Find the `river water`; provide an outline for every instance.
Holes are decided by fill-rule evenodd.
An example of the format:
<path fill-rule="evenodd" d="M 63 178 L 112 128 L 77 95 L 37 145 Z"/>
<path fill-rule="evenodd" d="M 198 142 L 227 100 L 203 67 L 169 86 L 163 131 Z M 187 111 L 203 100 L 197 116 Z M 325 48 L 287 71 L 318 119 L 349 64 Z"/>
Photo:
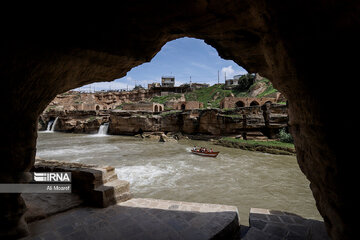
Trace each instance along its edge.
<path fill-rule="evenodd" d="M 39 132 L 37 143 L 37 156 L 47 160 L 55 159 L 65 161 L 114 166 L 119 178 L 130 182 L 130 191 L 137 197 L 155 198 L 173 200 L 223 204 L 234 205 L 238 207 L 241 224 L 248 225 L 248 215 L 251 207 L 279 210 L 295 213 L 307 218 L 322 220 L 316 208 L 314 199 L 309 188 L 309 182 L 301 172 L 294 156 L 285 156 L 240 150 L 213 145 L 209 142 L 187 140 L 183 140 L 176 143 L 162 143 L 125 136 L 114 136 L 74 134 L 53 132 Z M 216 158 L 207 158 L 191 154 L 190 150 L 194 145 L 208 147 L 221 152 Z"/>

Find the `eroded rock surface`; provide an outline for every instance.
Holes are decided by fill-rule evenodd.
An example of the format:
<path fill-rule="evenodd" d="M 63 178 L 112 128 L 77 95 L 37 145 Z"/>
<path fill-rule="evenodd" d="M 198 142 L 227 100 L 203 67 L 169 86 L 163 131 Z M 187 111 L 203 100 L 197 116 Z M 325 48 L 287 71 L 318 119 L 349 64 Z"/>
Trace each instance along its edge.
<path fill-rule="evenodd" d="M 281 91 L 288 100 L 291 130 L 294 137 L 299 165 L 311 183 L 311 188 L 330 235 L 334 239 L 350 239 L 355 232 L 355 223 L 351 221 L 352 207 L 356 201 L 348 184 L 354 182 L 355 173 L 349 162 L 352 158 L 338 160 L 336 156 L 336 136 L 338 132 L 335 127 L 341 125 L 344 132 L 350 132 L 350 126 L 339 116 L 334 116 L 333 105 L 328 103 L 335 93 L 344 94 L 335 84 L 323 91 L 323 85 L 332 80 L 341 81 L 348 76 L 355 76 L 358 53 L 359 1 L 313 1 L 309 3 L 302 1 L 237 1 L 227 0 L 221 1 L 209 0 L 172 2 L 163 0 L 155 0 L 140 3 L 136 1 L 122 1 L 113 6 L 102 7 L 97 4 L 93 9 L 79 11 L 68 7 L 57 14 L 54 10 L 35 7 L 37 11 L 27 8 L 7 8 L 7 13 L 12 16 L 18 16 L 15 22 L 3 15 L 1 23 L 2 30 L 0 66 L 0 79 L 8 85 L 2 96 L 5 100 L 2 122 L 6 128 L 3 134 L 5 140 L 1 147 L 2 167 L 1 182 L 20 182 L 14 173 L 28 171 L 34 162 L 36 148 L 37 120 L 39 115 L 57 94 L 92 82 L 113 80 L 124 76 L 132 68 L 151 59 L 166 42 L 183 36 L 199 38 L 217 49 L 221 57 L 233 60 L 250 72 L 257 72 L 271 80 L 275 88 Z M 1 237 L 9 235 L 20 235 L 27 232 L 22 216 L 25 206 L 19 194 L 1 194 L 0 201 L 1 223 Z M 348 96 L 355 96 L 355 90 L 349 89 Z"/>

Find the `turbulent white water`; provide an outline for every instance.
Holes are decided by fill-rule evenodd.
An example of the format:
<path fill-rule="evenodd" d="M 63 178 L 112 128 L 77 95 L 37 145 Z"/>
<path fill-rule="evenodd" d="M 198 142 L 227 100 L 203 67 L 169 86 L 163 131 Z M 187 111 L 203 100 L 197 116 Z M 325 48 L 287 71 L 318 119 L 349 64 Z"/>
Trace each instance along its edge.
<path fill-rule="evenodd" d="M 55 130 L 56 125 L 58 120 L 58 117 L 56 117 L 53 123 L 51 128 L 51 132 L 54 132 Z"/>
<path fill-rule="evenodd" d="M 100 126 L 98 131 L 98 135 L 102 136 L 106 136 L 108 131 L 109 123 L 105 123 L 101 125 Z"/>
<path fill-rule="evenodd" d="M 191 141 L 181 141 L 177 143 L 162 143 L 150 141 L 145 141 L 132 137 L 106 135 L 106 137 L 100 137 L 96 134 L 92 135 L 70 134 L 55 132 L 51 134 L 46 134 L 39 132 L 37 147 L 37 154 L 40 158 L 114 166 L 119 178 L 130 182 L 132 191 L 136 197 L 144 197 L 186 201 L 214 203 L 234 205 L 238 207 L 242 224 L 246 224 L 250 207 L 265 208 L 293 212 L 308 218 L 321 219 L 315 206 L 315 202 L 309 187 L 309 183 L 299 169 L 295 157 L 274 155 L 215 146 L 209 142 Z M 190 150 L 193 145 L 208 147 L 221 151 L 217 158 L 207 158 L 191 154 Z"/>
<path fill-rule="evenodd" d="M 46 132 L 51 132 L 51 126 L 53 125 L 54 121 L 49 121 L 47 125 L 47 129 Z"/>
<path fill-rule="evenodd" d="M 56 117 L 55 120 L 51 120 L 48 122 L 46 131 L 43 131 L 48 133 L 50 133 L 48 132 L 53 133 L 55 131 L 55 127 L 57 123 L 58 119 L 58 117 Z"/>

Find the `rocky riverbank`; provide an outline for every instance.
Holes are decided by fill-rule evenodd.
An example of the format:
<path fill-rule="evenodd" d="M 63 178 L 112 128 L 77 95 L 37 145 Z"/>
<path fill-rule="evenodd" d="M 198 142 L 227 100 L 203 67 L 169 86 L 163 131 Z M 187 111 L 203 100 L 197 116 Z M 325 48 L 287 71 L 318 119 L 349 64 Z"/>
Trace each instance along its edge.
<path fill-rule="evenodd" d="M 146 112 L 142 111 L 131 111 L 115 110 L 110 112 L 109 123 L 109 134 L 120 135 L 135 135 L 144 132 L 180 132 L 187 135 L 197 135 L 210 136 L 210 138 L 218 138 L 222 136 L 241 135 L 248 139 L 246 136 L 256 136 L 262 138 L 276 138 L 279 129 L 286 127 L 288 119 L 287 114 L 287 107 L 283 105 L 268 104 L 263 106 L 252 106 L 229 110 L 211 109 L 201 109 L 182 111 L 171 111 L 159 113 Z"/>
<path fill-rule="evenodd" d="M 188 136 L 193 139 L 205 140 L 214 139 L 218 139 L 224 136 L 241 136 L 245 139 L 271 139 L 276 138 L 279 129 L 287 127 L 288 118 L 286 105 L 270 104 L 266 104 L 262 106 L 255 106 L 224 110 L 218 109 L 203 109 L 168 111 L 158 113 L 147 111 L 131 111 L 117 110 L 95 111 L 47 111 L 40 116 L 39 123 L 39 130 L 46 130 L 51 122 L 57 119 L 55 126 L 52 128 L 56 131 L 79 133 L 96 133 L 101 125 L 105 123 L 109 123 L 108 134 L 115 135 L 136 135 L 146 133 L 163 132 L 166 136 L 169 133 L 180 133 Z"/>

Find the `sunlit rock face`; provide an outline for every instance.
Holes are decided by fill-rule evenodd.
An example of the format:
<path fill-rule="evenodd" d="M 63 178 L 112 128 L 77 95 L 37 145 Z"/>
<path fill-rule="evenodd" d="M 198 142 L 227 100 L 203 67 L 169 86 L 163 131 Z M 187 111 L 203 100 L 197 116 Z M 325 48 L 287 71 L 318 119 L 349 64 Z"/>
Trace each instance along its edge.
<path fill-rule="evenodd" d="M 7 173 L 0 176 L 1 182 L 20 182 L 12 173 L 29 170 L 33 164 L 36 150 L 37 117 L 57 94 L 95 81 L 109 81 L 122 77 L 132 68 L 151 59 L 167 41 L 186 36 L 203 39 L 218 50 L 220 57 L 233 60 L 250 72 L 257 72 L 262 76 L 269 78 L 288 100 L 291 131 L 294 137 L 299 165 L 309 180 L 318 208 L 326 223 L 328 231 L 332 238 L 349 238 L 354 231 L 354 225 L 349 219 L 353 196 L 347 185 L 351 180 L 348 161 L 339 161 L 336 157 L 334 127 L 340 118 L 333 115 L 329 101 L 337 87 L 332 85 L 325 91 L 318 91 L 332 79 L 341 79 L 342 74 L 357 68 L 350 60 L 359 41 L 356 35 L 359 19 L 357 2 L 327 1 L 314 1 L 309 4 L 299 1 L 267 1 L 263 0 L 241 1 L 170 1 L 160 0 L 148 1 L 140 4 L 131 0 L 119 2 L 117 6 L 96 7 L 91 10 L 69 10 L 56 12 L 41 8 L 41 14 L 27 9 L 27 13 L 20 14 L 17 7 L 13 16 L 23 17 L 23 21 L 14 22 L 7 19 L 1 21 L 2 31 L 0 65 L 0 75 L 2 82 L 8 83 L 1 96 L 6 99 L 2 126 L 6 125 L 3 136 L 6 141 L 1 145 L 2 172 Z M 21 218 L 24 205 L 19 194 L 1 194 L 0 206 L 2 235 L 26 234 L 26 225 Z"/>

